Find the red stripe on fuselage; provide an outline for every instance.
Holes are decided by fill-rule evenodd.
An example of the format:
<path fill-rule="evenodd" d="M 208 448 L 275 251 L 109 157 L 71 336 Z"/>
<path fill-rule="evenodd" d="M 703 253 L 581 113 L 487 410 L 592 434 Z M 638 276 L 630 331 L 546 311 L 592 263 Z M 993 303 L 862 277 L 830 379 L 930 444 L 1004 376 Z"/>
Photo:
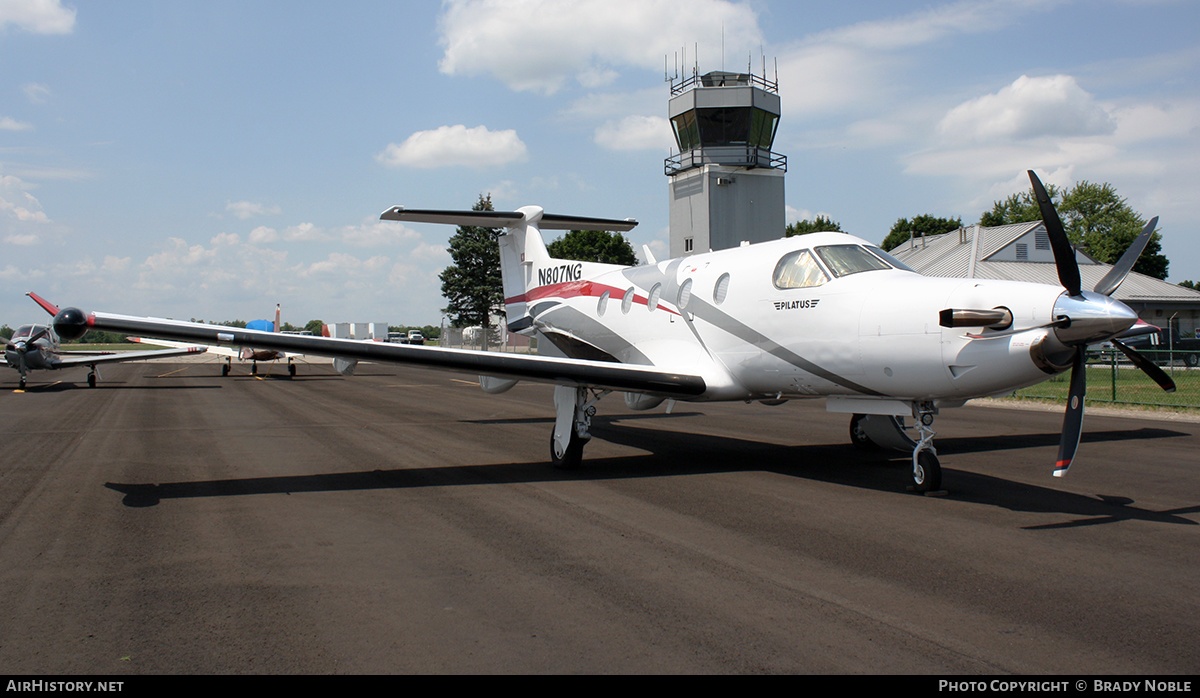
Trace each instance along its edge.
<path fill-rule="evenodd" d="M 537 287 L 528 291 L 524 294 L 505 299 L 506 305 L 517 303 L 527 303 L 546 298 L 557 298 L 564 299 L 576 297 L 599 297 L 608 291 L 611 299 L 621 299 L 626 291 L 616 287 L 589 281 L 573 281 Z M 648 305 L 648 297 L 635 293 L 633 299 L 635 303 L 642 305 Z M 656 307 L 678 316 L 678 312 L 665 306 L 660 302 Z"/>

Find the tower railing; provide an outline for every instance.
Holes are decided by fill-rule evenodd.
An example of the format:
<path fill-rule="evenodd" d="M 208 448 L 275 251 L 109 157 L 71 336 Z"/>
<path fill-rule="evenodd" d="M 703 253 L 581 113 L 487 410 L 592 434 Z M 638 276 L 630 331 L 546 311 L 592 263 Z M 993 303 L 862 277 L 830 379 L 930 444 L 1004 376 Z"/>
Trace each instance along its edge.
<path fill-rule="evenodd" d="M 714 74 L 707 74 L 701 75 L 694 72 L 692 75 L 676 80 L 670 80 L 670 88 L 671 96 L 675 97 L 695 87 L 754 86 L 772 93 L 778 93 L 778 82 L 769 80 L 765 77 L 752 73 L 728 73 L 723 81 L 714 82 Z"/>
<path fill-rule="evenodd" d="M 665 174 L 669 176 L 708 164 L 723 165 L 736 167 L 777 169 L 787 172 L 787 159 L 785 155 L 772 152 L 768 149 L 750 145 L 741 146 L 721 146 L 696 148 L 670 156 L 665 161 L 664 168 Z"/>

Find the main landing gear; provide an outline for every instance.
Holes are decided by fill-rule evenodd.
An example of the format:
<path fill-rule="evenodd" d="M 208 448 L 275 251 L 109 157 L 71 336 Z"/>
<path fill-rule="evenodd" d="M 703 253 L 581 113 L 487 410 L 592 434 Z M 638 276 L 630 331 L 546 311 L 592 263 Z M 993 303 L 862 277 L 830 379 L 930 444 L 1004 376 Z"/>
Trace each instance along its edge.
<path fill-rule="evenodd" d="M 596 413 L 595 403 L 610 391 L 594 392 L 584 387 L 556 385 L 554 395 L 556 419 L 550 442 L 551 460 L 555 467 L 565 469 L 577 468 L 581 464 L 583 447 L 591 437 L 590 432 L 591 419 Z"/>
<path fill-rule="evenodd" d="M 850 423 L 850 441 L 857 447 L 874 449 L 886 447 L 904 451 L 911 449 L 912 479 L 911 490 L 922 494 L 941 490 L 942 471 L 933 440 L 935 433 L 932 427 L 938 409 L 932 401 L 919 401 L 911 403 L 917 437 L 915 441 L 908 433 L 901 418 L 889 415 L 853 414 Z"/>

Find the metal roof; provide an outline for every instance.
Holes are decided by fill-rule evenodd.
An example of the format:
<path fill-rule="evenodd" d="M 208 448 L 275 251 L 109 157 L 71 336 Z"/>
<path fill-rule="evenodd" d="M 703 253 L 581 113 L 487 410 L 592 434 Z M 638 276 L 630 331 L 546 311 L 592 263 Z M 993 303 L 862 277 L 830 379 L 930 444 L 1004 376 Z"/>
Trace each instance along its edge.
<path fill-rule="evenodd" d="M 1029 257 L 1018 262 L 1016 246 L 1045 235 L 1041 221 L 993 227 L 969 226 L 944 234 L 915 239 L 890 250 L 891 254 L 920 273 L 929 276 L 959 278 L 980 278 L 1054 284 L 1059 283 L 1052 252 L 1045 248 L 1030 246 L 1021 252 Z M 1132 271 L 1113 295 L 1118 301 L 1143 303 L 1156 302 L 1200 304 L 1200 292 Z M 1083 289 L 1093 288 L 1112 267 L 1096 261 L 1077 249 L 1077 257 Z"/>

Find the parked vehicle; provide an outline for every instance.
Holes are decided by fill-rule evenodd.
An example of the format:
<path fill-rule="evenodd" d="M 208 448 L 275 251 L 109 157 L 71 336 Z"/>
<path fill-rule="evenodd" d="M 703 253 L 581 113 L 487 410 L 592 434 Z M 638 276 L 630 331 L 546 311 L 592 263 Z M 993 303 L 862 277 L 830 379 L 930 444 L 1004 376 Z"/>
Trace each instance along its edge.
<path fill-rule="evenodd" d="M 1190 367 L 1200 366 L 1200 339 L 1182 337 L 1178 331 L 1173 329 L 1159 329 L 1154 332 L 1124 339 L 1124 343 L 1157 363 L 1166 364 L 1178 361 Z"/>

